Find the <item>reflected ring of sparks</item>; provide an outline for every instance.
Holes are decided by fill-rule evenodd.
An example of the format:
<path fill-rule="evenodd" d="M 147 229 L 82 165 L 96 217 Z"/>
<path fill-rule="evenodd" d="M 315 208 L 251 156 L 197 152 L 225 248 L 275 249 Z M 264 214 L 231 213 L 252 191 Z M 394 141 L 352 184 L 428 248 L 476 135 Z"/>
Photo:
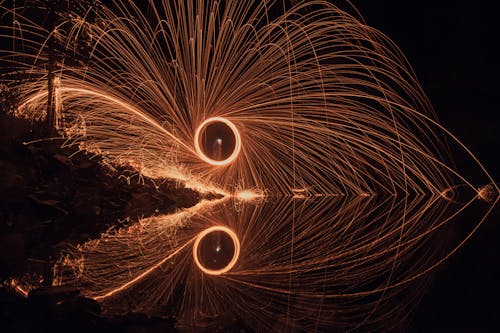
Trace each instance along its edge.
<path fill-rule="evenodd" d="M 196 238 L 193 248 L 193 256 L 195 263 L 202 272 L 209 275 L 220 275 L 225 273 L 232 269 L 236 263 L 238 259 L 240 251 L 240 245 L 239 240 L 235 232 L 228 228 L 224 226 L 218 225 L 206 229 L 199 233 Z M 206 236 L 215 232 L 221 232 L 227 234 L 232 241 L 234 248 L 233 256 L 229 262 L 223 267 L 219 269 L 212 269 L 208 268 L 201 263 L 200 258 L 199 252 L 200 244 Z"/>
<path fill-rule="evenodd" d="M 207 119 L 200 125 L 198 127 L 195 133 L 194 140 L 195 149 L 199 157 L 204 161 L 212 165 L 217 166 L 222 166 L 227 165 L 234 161 L 240 153 L 241 147 L 241 139 L 240 134 L 236 126 L 229 120 L 223 117 L 212 117 Z M 234 148 L 231 154 L 226 158 L 222 160 L 218 160 L 208 157 L 206 153 L 203 152 L 201 142 L 201 133 L 206 129 L 208 125 L 217 123 L 221 123 L 229 128 L 234 136 Z"/>

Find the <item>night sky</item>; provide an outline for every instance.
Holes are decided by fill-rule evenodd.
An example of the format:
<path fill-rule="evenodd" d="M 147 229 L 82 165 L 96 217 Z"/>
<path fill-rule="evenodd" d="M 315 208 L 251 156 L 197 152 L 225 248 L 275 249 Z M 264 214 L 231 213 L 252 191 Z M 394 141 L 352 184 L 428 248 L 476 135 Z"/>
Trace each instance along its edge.
<path fill-rule="evenodd" d="M 468 1 L 428 0 L 412 1 L 382 0 L 378 1 L 352 0 L 354 4 L 364 17 L 368 24 L 382 31 L 395 41 L 409 59 L 442 124 L 453 133 L 468 147 L 472 150 L 497 181 L 500 174 L 499 162 L 500 156 L 499 115 L 500 111 L 499 84 L 500 65 L 498 51 L 500 1 Z M 412 332 L 500 332 L 500 216 L 497 208 L 470 241 L 448 262 L 439 269 L 434 283 L 419 307 L 412 324 Z M 457 155 L 453 156 L 463 173 L 473 180 L 478 179 L 475 167 Z M 458 223 L 471 222 L 458 219 Z"/>
<path fill-rule="evenodd" d="M 500 86 L 499 81 L 500 68 L 497 44 L 499 40 L 498 15 L 500 11 L 500 2 L 496 1 L 433 0 L 409 1 L 386 0 L 374 1 L 356 0 L 352 2 L 364 17 L 368 24 L 380 30 L 394 40 L 408 58 L 433 105 L 442 124 L 456 135 L 478 156 L 496 180 L 499 175 L 498 163 L 500 156 L 497 148 L 500 143 L 498 132 L 500 106 L 499 91 Z"/>

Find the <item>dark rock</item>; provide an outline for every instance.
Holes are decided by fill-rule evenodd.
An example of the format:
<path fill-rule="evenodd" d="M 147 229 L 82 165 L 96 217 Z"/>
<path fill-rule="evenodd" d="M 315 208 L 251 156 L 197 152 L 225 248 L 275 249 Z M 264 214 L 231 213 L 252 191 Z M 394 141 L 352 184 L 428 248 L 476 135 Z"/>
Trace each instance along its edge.
<path fill-rule="evenodd" d="M 174 318 L 149 318 L 142 314 L 131 314 L 122 318 L 106 318 L 101 314 L 99 304 L 93 300 L 80 295 L 77 289 L 70 287 L 52 287 L 52 268 L 61 250 L 98 237 L 111 227 L 120 228 L 136 222 L 139 218 L 172 212 L 179 208 L 195 205 L 200 199 L 198 192 L 178 186 L 174 181 L 166 179 L 151 180 L 146 177 L 136 178 L 137 172 L 128 167 L 118 167 L 111 169 L 103 165 L 99 157 L 79 152 L 77 147 L 64 147 L 63 139 L 37 140 L 36 125 L 0 114 L 0 280 L 6 280 L 10 277 L 36 276 L 35 284 L 46 285 L 30 292 L 26 300 L 14 297 L 0 288 L 0 319 L 3 332 L 108 332 L 112 331 L 133 332 L 176 332 Z M 15 131 L 1 131 L 11 124 L 16 127 Z"/>
<path fill-rule="evenodd" d="M 80 294 L 79 290 L 72 287 L 60 286 L 52 286 L 48 287 L 43 287 L 30 291 L 28 295 L 28 301 L 32 303 L 43 304 L 56 304 L 63 301 L 73 298 Z"/>

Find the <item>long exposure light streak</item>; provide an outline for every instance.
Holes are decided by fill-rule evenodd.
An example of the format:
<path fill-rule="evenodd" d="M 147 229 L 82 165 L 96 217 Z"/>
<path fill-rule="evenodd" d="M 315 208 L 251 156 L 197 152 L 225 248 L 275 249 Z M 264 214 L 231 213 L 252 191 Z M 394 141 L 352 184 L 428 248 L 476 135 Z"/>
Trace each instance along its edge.
<path fill-rule="evenodd" d="M 241 148 L 241 138 L 238 130 L 234 124 L 228 120 L 222 117 L 213 117 L 205 120 L 196 130 L 194 138 L 194 143 L 196 151 L 202 160 L 210 164 L 217 166 L 223 166 L 229 164 L 235 160 L 238 156 L 240 152 Z M 213 159 L 208 157 L 202 148 L 203 146 L 200 138 L 206 127 L 212 124 L 216 124 L 218 123 L 222 124 L 230 129 L 234 137 L 234 146 L 231 153 L 227 158 L 221 159 Z M 217 144 L 221 145 L 223 140 L 219 138 L 217 140 Z"/>
<path fill-rule="evenodd" d="M 240 3 L 236 1 L 179 1 L 142 4 L 126 1 L 114 1 L 112 6 L 98 9 L 93 20 L 77 14 L 65 16 L 56 28 L 62 58 L 55 74 L 58 84 L 55 88 L 60 132 L 83 149 L 102 154 L 113 164 L 129 164 L 152 178 L 165 177 L 196 182 L 218 187 L 229 194 L 237 188 L 256 188 L 290 195 L 293 188 L 306 188 L 309 194 L 414 193 L 440 193 L 451 184 L 466 182 L 447 157 L 445 141 L 460 145 L 436 120 L 431 106 L 399 49 L 384 35 L 326 1 L 305 1 L 271 21 L 265 13 L 273 7 L 273 1 Z M 15 72 L 30 74 L 32 81 L 22 86 L 22 103 L 16 114 L 32 119 L 44 119 L 47 106 L 45 37 L 49 32 L 18 14 L 24 11 L 19 7 L 17 17 L 23 33 L 14 34 L 25 51 L 3 52 L 3 59 Z M 199 129 L 211 119 L 225 119 L 236 135 L 236 148 L 230 158 L 215 162 L 203 153 L 196 136 Z M 87 63 L 80 63 L 74 42 L 83 39 L 91 43 Z"/>
<path fill-rule="evenodd" d="M 1 51 L 1 59 L 11 78 L 25 77 L 15 115 L 36 121 L 46 119 L 48 106 L 47 53 L 49 35 L 57 41 L 58 60 L 54 76 L 54 99 L 58 133 L 81 150 L 101 156 L 104 164 L 129 166 L 148 178 L 172 178 L 200 191 L 221 194 L 224 198 L 205 202 L 171 215 L 147 217 L 130 226 L 110 230 L 98 238 L 66 250 L 54 268 L 54 284 L 77 285 L 84 295 L 99 300 L 105 314 L 134 312 L 175 314 L 181 324 L 196 325 L 197 321 L 230 312 L 255 331 L 391 331 L 399 326 L 423 293 L 415 285 L 424 284 L 431 271 L 464 245 L 498 203 L 499 186 L 472 152 L 440 123 L 404 55 L 388 37 L 328 1 L 306 0 L 284 10 L 276 1 L 196 0 L 150 1 L 112 0 L 90 10 L 75 3 L 59 20 L 54 30 L 48 31 L 33 16 L 38 3 L 16 8 L 2 7 L 2 38 L 12 38 L 15 49 Z M 445 239 L 446 229 L 474 205 L 483 212 L 458 242 Z M 449 153 L 450 146 L 464 155 L 483 181 L 480 187 L 455 167 Z M 8 22 L 15 12 L 16 25 Z M 464 198 L 459 192 L 473 193 Z"/>
<path fill-rule="evenodd" d="M 240 249 L 240 245 L 239 240 L 236 234 L 230 229 L 224 226 L 214 226 L 204 230 L 197 235 L 195 242 L 193 246 L 193 258 L 196 264 L 201 271 L 207 274 L 212 275 L 220 275 L 227 272 L 231 270 L 236 263 L 239 257 Z M 203 243 L 208 236 L 215 233 L 220 233 L 228 235 L 231 240 L 233 249 L 229 252 L 232 252 L 231 259 L 226 263 L 220 267 L 216 269 L 206 267 L 206 265 L 200 258 L 201 247 L 200 243 Z M 216 248 L 215 250 L 217 253 L 221 251 L 221 245 L 215 242 Z"/>

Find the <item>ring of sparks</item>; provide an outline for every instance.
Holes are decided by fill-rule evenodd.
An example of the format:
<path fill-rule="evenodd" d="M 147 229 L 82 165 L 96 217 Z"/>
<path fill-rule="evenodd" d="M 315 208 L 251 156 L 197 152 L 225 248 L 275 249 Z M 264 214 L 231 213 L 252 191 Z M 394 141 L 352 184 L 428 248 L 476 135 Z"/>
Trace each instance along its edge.
<path fill-rule="evenodd" d="M 195 149 L 199 157 L 204 161 L 212 165 L 217 166 L 222 166 L 227 165 L 234 161 L 238 156 L 240 152 L 241 148 L 241 139 L 240 134 L 236 126 L 229 120 L 223 117 L 212 117 L 207 119 L 200 125 L 198 127 L 195 133 L 194 140 Z M 220 160 L 215 159 L 211 158 L 203 151 L 202 146 L 202 133 L 206 130 L 208 126 L 217 123 L 224 125 L 229 128 L 232 133 L 234 137 L 234 147 L 232 152 L 227 158 Z M 217 139 L 218 143 L 222 143 L 222 139 Z"/>
<path fill-rule="evenodd" d="M 206 274 L 211 275 L 220 275 L 225 273 L 232 269 L 236 263 L 238 259 L 240 251 L 240 245 L 239 240 L 235 232 L 227 227 L 218 225 L 208 228 L 199 233 L 196 238 L 193 248 L 193 257 L 196 264 L 201 271 Z M 233 242 L 234 250 L 233 255 L 230 261 L 223 267 L 219 269 L 211 269 L 204 266 L 201 262 L 199 256 L 199 250 L 200 244 L 206 236 L 215 232 L 222 232 L 228 235 Z"/>

